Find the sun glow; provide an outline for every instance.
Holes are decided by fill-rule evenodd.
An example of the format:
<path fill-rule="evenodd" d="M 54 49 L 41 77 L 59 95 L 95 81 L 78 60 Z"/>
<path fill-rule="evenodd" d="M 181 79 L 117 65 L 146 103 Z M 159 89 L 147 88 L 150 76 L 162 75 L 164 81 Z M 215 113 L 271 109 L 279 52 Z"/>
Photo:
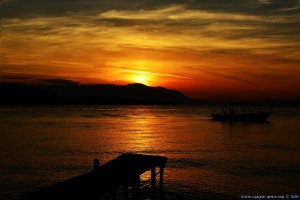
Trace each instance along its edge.
<path fill-rule="evenodd" d="M 153 69 L 153 65 L 154 65 L 152 61 L 146 60 L 140 59 L 142 60 L 129 60 L 131 59 L 127 60 L 123 63 L 121 63 L 121 67 L 122 65 L 127 66 L 131 66 L 132 68 L 133 69 L 124 70 L 124 71 L 127 75 L 127 80 L 133 83 L 138 83 L 146 85 L 150 85 L 153 84 L 154 78 L 154 73 L 148 71 L 149 69 Z"/>
<path fill-rule="evenodd" d="M 146 83 L 147 79 L 144 75 L 140 75 L 138 76 L 133 78 L 136 82 L 141 83 Z"/>
<path fill-rule="evenodd" d="M 131 78 L 131 80 L 135 83 L 139 83 L 147 85 L 149 84 L 149 77 L 145 74 L 135 74 L 137 75 L 133 75 Z"/>

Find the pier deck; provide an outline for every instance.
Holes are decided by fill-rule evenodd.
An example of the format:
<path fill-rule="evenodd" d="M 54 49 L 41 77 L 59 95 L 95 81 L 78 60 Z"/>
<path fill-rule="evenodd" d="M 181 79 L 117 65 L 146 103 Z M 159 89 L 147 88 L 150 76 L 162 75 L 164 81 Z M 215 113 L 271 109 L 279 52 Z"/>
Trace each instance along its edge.
<path fill-rule="evenodd" d="M 163 187 L 163 174 L 165 166 L 166 166 L 167 158 L 162 156 L 155 156 L 139 154 L 133 154 L 125 153 L 102 165 L 99 165 L 99 159 L 94 159 L 94 170 L 85 174 L 63 181 L 49 187 L 43 188 L 22 197 L 21 200 L 34 200 L 41 199 L 45 200 L 62 199 L 73 199 L 80 200 L 78 199 L 91 200 L 99 199 L 104 194 L 106 194 L 106 198 L 115 199 L 115 195 L 117 190 L 123 187 L 124 189 L 124 199 L 140 199 L 140 192 L 141 188 L 140 175 L 151 169 L 151 199 L 156 199 L 156 167 L 159 167 L 160 171 L 159 188 L 160 193 L 159 197 L 162 197 Z M 129 189 L 129 188 L 131 188 L 131 195 Z"/>

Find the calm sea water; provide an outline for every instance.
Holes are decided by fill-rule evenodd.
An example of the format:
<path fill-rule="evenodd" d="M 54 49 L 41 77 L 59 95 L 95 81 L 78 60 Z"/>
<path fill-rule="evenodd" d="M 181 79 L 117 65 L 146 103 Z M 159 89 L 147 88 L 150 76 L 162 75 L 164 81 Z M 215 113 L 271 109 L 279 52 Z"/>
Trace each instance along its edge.
<path fill-rule="evenodd" d="M 295 106 L 277 107 L 267 123 L 228 123 L 212 121 L 207 117 L 216 107 L 194 106 L 190 107 L 186 106 L 21 106 L 17 107 L 1 106 L 0 111 L 0 199 L 17 199 L 20 195 L 92 170 L 92 160 L 98 157 L 103 164 L 123 153 L 127 152 L 166 156 L 169 158 L 165 172 L 165 199 L 241 199 L 241 195 L 259 195 L 263 196 L 272 195 L 300 195 L 300 107 Z"/>

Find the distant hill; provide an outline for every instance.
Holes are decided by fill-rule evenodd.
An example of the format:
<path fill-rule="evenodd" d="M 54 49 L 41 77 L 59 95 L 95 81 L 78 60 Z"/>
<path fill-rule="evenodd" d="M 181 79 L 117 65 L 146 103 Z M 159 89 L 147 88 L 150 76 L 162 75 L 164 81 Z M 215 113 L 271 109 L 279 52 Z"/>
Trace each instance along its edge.
<path fill-rule="evenodd" d="M 185 96 L 176 90 L 172 90 L 161 87 L 151 87 L 141 84 L 129 84 L 124 86 L 108 84 L 99 84 L 87 85 L 65 80 L 47 80 L 38 84 L 34 84 L 0 83 L 0 104 L 75 104 L 193 104 L 197 101 Z"/>

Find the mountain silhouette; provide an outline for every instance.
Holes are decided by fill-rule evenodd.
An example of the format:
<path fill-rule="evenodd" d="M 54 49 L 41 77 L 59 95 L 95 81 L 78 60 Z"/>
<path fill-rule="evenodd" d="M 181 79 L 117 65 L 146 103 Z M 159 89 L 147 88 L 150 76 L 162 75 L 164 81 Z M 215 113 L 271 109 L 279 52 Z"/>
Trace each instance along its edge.
<path fill-rule="evenodd" d="M 109 84 L 80 84 L 76 82 L 65 80 L 50 79 L 34 84 L 6 83 L 0 83 L 0 104 L 189 104 L 196 103 L 196 101 L 175 90 L 172 90 L 161 87 L 151 87 L 141 84 L 136 83 L 134 84 L 122 85 L 124 86 Z"/>

